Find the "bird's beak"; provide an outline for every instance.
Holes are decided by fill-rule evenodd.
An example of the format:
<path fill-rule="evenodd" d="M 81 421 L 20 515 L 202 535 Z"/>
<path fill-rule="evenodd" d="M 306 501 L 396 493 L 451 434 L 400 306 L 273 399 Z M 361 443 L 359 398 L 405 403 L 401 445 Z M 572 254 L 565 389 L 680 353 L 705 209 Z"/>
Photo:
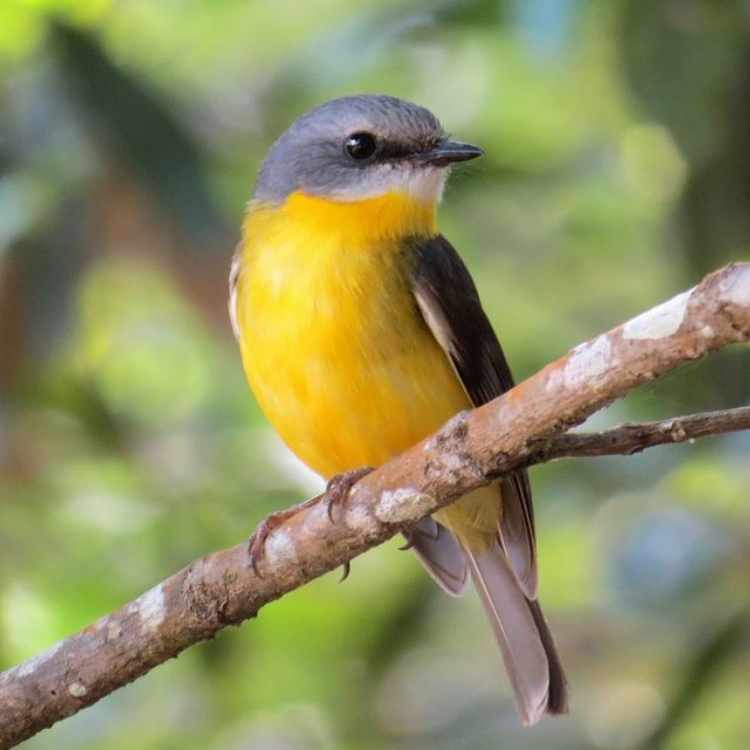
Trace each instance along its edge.
<path fill-rule="evenodd" d="M 447 140 L 437 146 L 418 155 L 417 159 L 420 163 L 432 166 L 443 167 L 448 166 L 453 163 L 470 160 L 482 156 L 485 152 L 480 148 L 470 144 L 455 141 Z"/>

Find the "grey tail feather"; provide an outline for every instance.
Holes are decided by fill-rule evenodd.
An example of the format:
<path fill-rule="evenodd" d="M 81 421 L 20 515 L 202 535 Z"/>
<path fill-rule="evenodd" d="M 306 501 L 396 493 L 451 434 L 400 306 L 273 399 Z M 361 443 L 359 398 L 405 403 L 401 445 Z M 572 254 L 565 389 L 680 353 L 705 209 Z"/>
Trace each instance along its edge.
<path fill-rule="evenodd" d="M 502 513 L 498 529 L 500 542 L 516 579 L 527 598 L 536 599 L 538 584 L 534 521 L 530 490 L 525 472 L 520 472 L 503 481 L 501 485 L 502 501 Z"/>
<path fill-rule="evenodd" d="M 444 591 L 450 595 L 456 597 L 462 594 L 466 586 L 468 575 L 466 558 L 463 550 L 453 534 L 447 529 L 429 516 L 421 521 L 406 535 L 411 547 L 429 574 Z"/>
<path fill-rule="evenodd" d="M 546 653 L 549 667 L 549 691 L 546 711 L 555 715 L 567 713 L 569 708 L 568 697 L 568 683 L 555 644 L 538 600 L 531 601 L 527 600 Z"/>
<path fill-rule="evenodd" d="M 474 582 L 495 633 L 515 696 L 522 723 L 532 725 L 539 721 L 545 713 L 562 713 L 567 705 L 565 678 L 548 629 L 537 603 L 526 599 L 499 544 L 495 544 L 487 550 L 477 554 L 465 549 Z"/>

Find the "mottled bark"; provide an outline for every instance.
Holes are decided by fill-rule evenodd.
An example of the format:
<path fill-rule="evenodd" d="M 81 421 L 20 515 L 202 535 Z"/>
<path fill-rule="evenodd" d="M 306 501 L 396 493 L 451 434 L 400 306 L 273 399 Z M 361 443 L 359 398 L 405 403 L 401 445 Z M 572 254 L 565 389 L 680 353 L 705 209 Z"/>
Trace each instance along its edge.
<path fill-rule="evenodd" d="M 337 508 L 335 524 L 328 520 L 325 495 L 305 502 L 268 536 L 265 556 L 259 563 L 260 578 L 249 563 L 246 542 L 201 558 L 125 606 L 31 660 L 0 674 L 0 747 L 7 748 L 91 704 L 197 642 L 212 637 L 219 629 L 254 616 L 263 605 L 334 569 L 468 491 L 520 467 L 564 456 L 629 453 L 647 446 L 748 427 L 747 409 L 618 428 L 597 435 L 561 434 L 637 386 L 726 345 L 750 339 L 750 264 L 733 264 L 705 278 L 699 286 L 578 347 L 499 398 L 475 410 L 457 415 L 435 434 L 356 483 L 345 507 Z"/>
<path fill-rule="evenodd" d="M 595 457 L 610 455 L 630 455 L 654 446 L 692 441 L 698 438 L 750 429 L 750 406 L 677 417 L 646 423 L 626 424 L 599 432 L 571 432 L 531 442 L 533 448 L 530 464 L 542 463 L 563 458 Z"/>

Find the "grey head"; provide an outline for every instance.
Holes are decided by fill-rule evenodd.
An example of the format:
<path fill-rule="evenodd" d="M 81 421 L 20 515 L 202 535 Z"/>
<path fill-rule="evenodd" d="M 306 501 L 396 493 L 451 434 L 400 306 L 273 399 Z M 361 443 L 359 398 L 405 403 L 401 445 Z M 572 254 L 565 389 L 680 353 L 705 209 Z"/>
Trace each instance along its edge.
<path fill-rule="evenodd" d="M 301 116 L 273 144 L 261 168 L 256 185 L 255 199 L 279 204 L 295 191 L 342 201 L 354 201 L 396 191 L 407 192 L 425 200 L 438 200 L 450 165 L 479 156 L 484 152 L 477 147 L 449 140 L 437 118 L 425 108 L 394 97 L 383 95 L 360 95 L 334 99 Z"/>

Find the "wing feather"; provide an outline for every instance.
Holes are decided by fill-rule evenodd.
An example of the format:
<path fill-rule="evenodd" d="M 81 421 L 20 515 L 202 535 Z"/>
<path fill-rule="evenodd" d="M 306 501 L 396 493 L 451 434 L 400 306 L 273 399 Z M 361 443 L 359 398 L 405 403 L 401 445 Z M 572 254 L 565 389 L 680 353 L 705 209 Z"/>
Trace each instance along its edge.
<path fill-rule="evenodd" d="M 413 291 L 417 305 L 428 327 L 444 351 L 474 406 L 483 405 L 514 386 L 513 377 L 499 342 L 481 304 L 474 282 L 459 255 L 445 238 L 439 236 L 426 240 L 415 240 L 412 247 L 416 257 L 412 280 Z M 535 599 L 537 594 L 537 575 L 535 529 L 531 491 L 527 473 L 521 470 L 502 483 L 503 511 L 498 531 L 499 538 L 518 583 L 528 598 Z"/>

